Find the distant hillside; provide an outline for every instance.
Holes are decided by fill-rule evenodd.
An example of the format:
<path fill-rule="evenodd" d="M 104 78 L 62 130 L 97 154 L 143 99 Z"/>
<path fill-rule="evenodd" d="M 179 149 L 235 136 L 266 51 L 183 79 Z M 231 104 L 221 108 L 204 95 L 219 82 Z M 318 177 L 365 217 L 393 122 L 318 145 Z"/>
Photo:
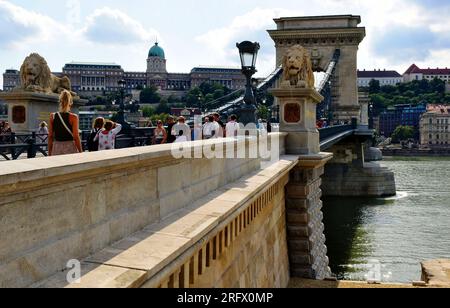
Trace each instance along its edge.
<path fill-rule="evenodd" d="M 370 82 L 370 86 L 362 89 L 369 93 L 371 100 L 374 105 L 374 110 L 375 114 L 378 114 L 390 106 L 401 104 L 410 104 L 417 105 L 421 103 L 426 104 L 450 104 L 450 93 L 445 93 L 445 82 L 436 78 L 432 81 L 424 80 L 407 83 L 402 83 L 395 86 L 388 85 L 386 86 L 380 86 L 379 81 L 373 80 Z"/>

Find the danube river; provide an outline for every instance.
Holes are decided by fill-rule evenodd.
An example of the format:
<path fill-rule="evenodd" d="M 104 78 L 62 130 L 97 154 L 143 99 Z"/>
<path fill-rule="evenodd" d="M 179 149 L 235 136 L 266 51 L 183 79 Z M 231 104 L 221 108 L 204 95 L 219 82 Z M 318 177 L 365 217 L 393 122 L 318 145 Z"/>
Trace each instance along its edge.
<path fill-rule="evenodd" d="M 324 200 L 324 219 L 331 267 L 340 280 L 365 280 L 380 272 L 382 281 L 389 282 L 410 282 L 421 278 L 420 261 L 443 258 L 450 259 L 450 158 L 396 158 L 382 162 L 382 165 L 388 167 L 395 172 L 398 192 L 397 197 L 372 199 L 362 198 L 332 198 Z"/>

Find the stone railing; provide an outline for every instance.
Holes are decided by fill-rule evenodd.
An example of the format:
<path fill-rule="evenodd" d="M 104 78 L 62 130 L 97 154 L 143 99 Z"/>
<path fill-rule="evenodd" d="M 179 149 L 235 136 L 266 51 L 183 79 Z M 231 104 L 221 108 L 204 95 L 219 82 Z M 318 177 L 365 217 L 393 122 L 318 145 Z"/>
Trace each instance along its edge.
<path fill-rule="evenodd" d="M 3 164 L 0 173 L 0 232 L 2 239 L 0 246 L 0 287 L 20 287 L 29 286 L 65 269 L 69 259 L 82 260 L 150 225 L 160 222 L 172 214 L 186 208 L 210 193 L 260 168 L 260 159 L 249 158 L 237 159 L 177 159 L 173 157 L 170 145 L 137 148 L 8 162 Z M 234 152 L 238 141 L 231 139 L 192 142 L 194 152 L 208 146 L 234 144 Z M 230 233 L 233 225 L 231 220 L 218 234 Z M 248 137 L 244 143 L 247 149 L 252 141 Z M 212 240 L 221 241 L 216 233 Z M 281 139 L 281 146 L 285 135 L 277 134 Z M 253 212 L 254 208 L 249 206 L 248 212 Z M 228 241 L 232 239 L 222 237 L 222 241 Z"/>

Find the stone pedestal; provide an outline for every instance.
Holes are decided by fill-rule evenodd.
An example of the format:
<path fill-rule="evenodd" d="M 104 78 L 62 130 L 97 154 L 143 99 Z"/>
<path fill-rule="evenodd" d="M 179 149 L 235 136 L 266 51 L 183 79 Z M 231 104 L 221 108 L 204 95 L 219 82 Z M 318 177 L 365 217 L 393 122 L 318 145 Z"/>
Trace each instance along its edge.
<path fill-rule="evenodd" d="M 325 240 L 321 197 L 321 176 L 324 172 L 324 165 L 332 158 L 332 154 L 326 153 L 322 153 L 315 155 L 300 156 L 300 161 L 296 168 L 291 171 L 290 177 L 290 181 L 286 187 L 286 203 L 289 253 L 291 274 L 292 277 L 322 280 L 331 277 L 331 272 L 327 255 L 327 249 L 325 245 Z"/>
<path fill-rule="evenodd" d="M 300 88 L 288 87 L 284 88 L 275 89 L 271 91 L 274 96 L 278 98 L 280 107 L 280 131 L 288 133 L 286 144 L 286 154 L 292 154 L 299 155 L 316 154 L 320 152 L 319 132 L 316 127 L 316 105 L 325 99 L 315 90 L 307 88 Z"/>
<path fill-rule="evenodd" d="M 36 131 L 39 129 L 39 124 L 43 121 L 49 122 L 51 112 L 57 112 L 59 107 L 59 95 L 55 94 L 46 94 L 30 92 L 9 92 L 0 94 L 0 99 L 4 101 L 8 104 L 8 121 L 12 129 L 16 133 L 28 133 Z M 75 99 L 71 112 L 78 113 L 80 107 L 86 104 L 88 100 Z"/>

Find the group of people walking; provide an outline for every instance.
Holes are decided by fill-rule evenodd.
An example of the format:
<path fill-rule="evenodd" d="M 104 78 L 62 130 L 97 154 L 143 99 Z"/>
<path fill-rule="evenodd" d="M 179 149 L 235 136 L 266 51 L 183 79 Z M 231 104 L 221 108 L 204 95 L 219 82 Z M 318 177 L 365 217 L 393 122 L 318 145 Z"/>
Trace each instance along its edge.
<path fill-rule="evenodd" d="M 190 126 L 186 124 L 186 119 L 181 116 L 175 121 L 175 117 L 169 116 L 165 127 L 162 120 L 158 120 L 153 136 L 152 144 L 155 145 L 184 142 L 194 140 L 204 140 L 227 137 L 236 137 L 240 128 L 236 114 L 231 116 L 226 124 L 221 121 L 221 117 L 217 112 L 204 118 L 203 124 L 194 124 L 194 128 L 192 131 Z M 49 156 L 53 156 L 80 153 L 83 152 L 79 128 L 79 119 L 77 115 L 71 112 L 73 104 L 73 99 L 72 94 L 68 91 L 64 91 L 60 94 L 59 101 L 59 111 L 51 114 L 49 124 L 42 122 L 37 135 L 44 138 L 48 135 L 48 152 Z M 115 149 L 115 137 L 121 132 L 122 128 L 121 124 L 102 118 L 97 118 L 94 122 L 93 128 L 87 140 L 87 148 L 91 152 Z M 0 124 L 0 140 L 6 134 L 11 133 L 11 129 L 6 121 Z M 44 139 L 40 140 L 44 143 Z"/>
<path fill-rule="evenodd" d="M 73 97 L 69 91 L 63 91 L 60 96 L 59 111 L 51 114 L 49 123 L 48 134 L 48 146 L 49 156 L 53 156 L 79 153 L 83 152 L 79 130 L 79 117 L 70 111 L 73 105 Z M 94 151 L 110 150 L 115 148 L 115 138 L 122 128 L 120 124 L 101 118 L 95 120 L 93 131 L 90 134 L 88 141 L 88 151 Z"/>
<path fill-rule="evenodd" d="M 172 116 L 168 117 L 165 129 L 164 124 L 161 120 L 157 120 L 157 126 L 154 131 L 154 135 L 152 143 L 154 145 L 184 142 L 194 140 L 205 140 L 226 137 L 237 137 L 240 126 L 237 122 L 237 116 L 234 115 L 230 116 L 228 123 L 222 123 L 219 113 L 214 113 L 204 118 L 203 124 L 194 124 L 194 129 L 192 130 L 186 123 L 186 119 L 182 116 L 178 118 L 177 123 Z"/>

